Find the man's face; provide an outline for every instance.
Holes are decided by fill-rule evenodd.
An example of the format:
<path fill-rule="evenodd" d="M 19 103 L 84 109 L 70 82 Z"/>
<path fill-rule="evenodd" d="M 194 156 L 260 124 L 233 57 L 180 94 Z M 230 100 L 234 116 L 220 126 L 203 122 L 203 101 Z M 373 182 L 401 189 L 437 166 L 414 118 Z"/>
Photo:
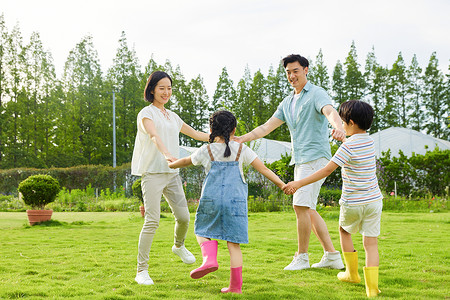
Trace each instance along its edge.
<path fill-rule="evenodd" d="M 292 87 L 302 89 L 306 83 L 307 81 L 306 75 L 308 72 L 308 67 L 302 67 L 299 62 L 291 62 L 293 63 L 288 63 L 285 69 L 287 76 L 287 78 Z"/>

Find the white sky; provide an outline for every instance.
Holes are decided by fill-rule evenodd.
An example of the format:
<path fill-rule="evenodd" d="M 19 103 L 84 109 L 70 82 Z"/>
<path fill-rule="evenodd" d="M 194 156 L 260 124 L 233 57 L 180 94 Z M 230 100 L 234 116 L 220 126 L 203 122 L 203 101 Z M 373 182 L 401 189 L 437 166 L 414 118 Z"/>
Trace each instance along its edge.
<path fill-rule="evenodd" d="M 168 58 L 174 66 L 178 65 L 188 81 L 200 74 L 203 78 L 209 95 L 213 94 L 222 69 L 225 65 L 235 85 L 242 77 L 247 64 L 253 74 L 259 69 L 266 75 L 270 65 L 277 66 L 281 58 L 288 54 L 297 53 L 314 59 L 321 47 L 330 76 L 337 60 L 344 61 L 354 40 L 362 69 L 367 54 L 374 45 L 377 61 L 383 65 L 392 66 L 400 50 L 408 66 L 413 55 L 417 55 L 421 67 L 425 68 L 432 52 L 436 50 L 441 70 L 448 74 L 450 55 L 450 0 L 379 0 L 375 1 L 355 0 L 308 0 L 227 0 L 223 1 L 207 0 L 130 0 L 126 1 L 108 0 L 80 0 L 76 1 L 54 0 L 0 0 L 0 10 L 10 31 L 18 23 L 26 44 L 33 30 L 39 32 L 45 48 L 52 53 L 58 76 L 62 75 L 63 67 L 70 50 L 87 34 L 91 34 L 104 72 L 111 66 L 117 49 L 121 32 L 125 31 L 130 48 L 134 46 L 142 68 L 146 65 L 152 54 L 157 63 L 163 64 Z"/>

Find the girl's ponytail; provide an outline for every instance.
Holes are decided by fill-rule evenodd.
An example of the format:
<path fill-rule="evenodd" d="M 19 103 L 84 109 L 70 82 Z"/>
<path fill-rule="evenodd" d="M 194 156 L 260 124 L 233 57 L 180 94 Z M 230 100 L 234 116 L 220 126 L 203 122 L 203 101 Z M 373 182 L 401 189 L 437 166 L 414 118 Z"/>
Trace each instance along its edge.
<path fill-rule="evenodd" d="M 217 111 L 211 116 L 209 121 L 210 123 L 211 133 L 209 139 L 210 143 L 213 143 L 216 137 L 221 137 L 225 140 L 226 148 L 224 153 L 224 157 L 229 157 L 231 154 L 231 150 L 229 146 L 230 136 L 233 131 L 237 126 L 237 122 L 235 116 L 231 112 L 225 111 Z"/>
<path fill-rule="evenodd" d="M 224 157 L 229 157 L 231 154 L 231 150 L 229 146 L 229 142 L 230 136 L 228 135 L 226 136 L 224 136 L 225 144 L 226 144 L 226 148 L 224 153 Z"/>

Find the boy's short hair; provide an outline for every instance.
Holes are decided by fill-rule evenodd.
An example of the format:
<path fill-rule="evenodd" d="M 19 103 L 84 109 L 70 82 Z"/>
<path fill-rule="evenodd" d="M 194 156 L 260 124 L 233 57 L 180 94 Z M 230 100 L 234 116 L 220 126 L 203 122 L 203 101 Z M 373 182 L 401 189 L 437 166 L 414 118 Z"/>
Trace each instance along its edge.
<path fill-rule="evenodd" d="M 283 65 L 285 69 L 287 65 L 287 64 L 295 62 L 299 62 L 299 63 L 303 68 L 308 67 L 309 67 L 309 61 L 304 57 L 300 55 L 296 54 L 291 54 L 282 59 Z"/>
<path fill-rule="evenodd" d="M 360 129 L 364 130 L 368 130 L 372 124 L 374 113 L 374 111 L 371 105 L 365 102 L 358 100 L 350 100 L 341 104 L 339 108 L 339 115 L 343 121 L 348 124 L 351 119 Z"/>

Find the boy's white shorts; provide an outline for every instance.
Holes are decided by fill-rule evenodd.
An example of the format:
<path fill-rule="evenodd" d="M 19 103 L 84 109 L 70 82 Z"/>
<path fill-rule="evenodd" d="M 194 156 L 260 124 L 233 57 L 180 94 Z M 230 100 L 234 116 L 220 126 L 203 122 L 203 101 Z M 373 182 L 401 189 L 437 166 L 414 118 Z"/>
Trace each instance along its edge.
<path fill-rule="evenodd" d="M 354 234 L 359 232 L 363 235 L 369 237 L 378 237 L 380 233 L 380 225 L 383 202 L 381 200 L 375 202 L 363 205 L 354 206 L 350 206 L 340 201 L 340 209 L 339 224 L 347 233 Z"/>
<path fill-rule="evenodd" d="M 318 181 L 308 185 L 302 187 L 295 192 L 293 196 L 293 205 L 297 206 L 301 206 L 308 207 L 311 209 L 316 210 L 316 207 L 321 186 L 325 180 L 325 178 Z M 302 164 L 296 164 L 294 170 L 294 180 L 299 180 L 306 177 L 311 175 L 318 170 L 326 166 L 329 160 L 325 158 L 319 158 L 319 159 Z"/>

